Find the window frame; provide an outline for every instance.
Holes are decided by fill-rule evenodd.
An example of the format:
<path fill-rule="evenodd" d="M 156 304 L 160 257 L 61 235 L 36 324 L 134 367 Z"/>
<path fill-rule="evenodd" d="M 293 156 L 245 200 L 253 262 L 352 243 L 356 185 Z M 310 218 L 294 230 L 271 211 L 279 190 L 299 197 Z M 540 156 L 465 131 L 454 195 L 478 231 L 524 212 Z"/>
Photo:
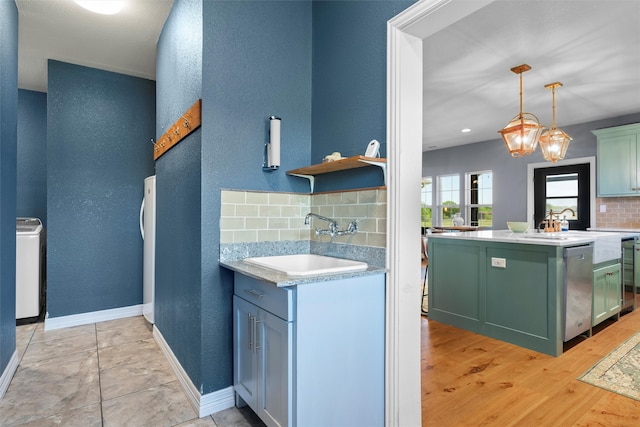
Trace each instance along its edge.
<path fill-rule="evenodd" d="M 465 207 L 464 212 L 465 224 L 490 228 L 493 228 L 493 192 L 494 188 L 493 183 L 493 170 L 484 170 L 480 171 L 474 171 L 465 173 Z M 472 186 L 471 177 L 474 175 L 481 175 L 484 174 L 490 174 L 491 182 L 490 190 L 491 188 L 491 204 L 481 203 L 472 203 Z M 485 207 L 491 207 L 491 223 L 487 225 L 480 225 L 479 220 L 477 224 L 471 224 L 472 212 L 472 208 L 482 208 Z"/>
<path fill-rule="evenodd" d="M 440 226 L 453 226 L 453 215 L 456 213 L 462 213 L 461 207 L 462 206 L 461 200 L 464 195 L 460 185 L 461 173 L 455 173 L 453 174 L 437 175 L 437 207 L 435 210 L 438 216 L 437 220 Z M 451 177 L 457 177 L 457 181 L 455 178 L 452 182 L 457 182 L 457 189 L 453 190 L 458 192 L 458 200 L 457 204 L 451 204 L 446 206 L 448 209 L 457 210 L 457 212 L 453 212 L 450 216 L 451 220 L 451 224 L 445 224 L 444 206 L 442 198 L 443 195 L 442 190 L 443 187 L 442 182 L 443 178 L 448 178 Z M 434 213 L 432 209 L 432 218 Z"/>

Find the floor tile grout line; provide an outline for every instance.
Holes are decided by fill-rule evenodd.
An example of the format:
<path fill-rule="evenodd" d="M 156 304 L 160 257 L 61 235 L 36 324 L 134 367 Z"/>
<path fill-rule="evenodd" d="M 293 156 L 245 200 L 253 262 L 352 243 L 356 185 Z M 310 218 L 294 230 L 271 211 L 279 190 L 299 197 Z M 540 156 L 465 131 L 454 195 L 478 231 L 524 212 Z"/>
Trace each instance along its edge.
<path fill-rule="evenodd" d="M 98 377 L 99 395 L 99 402 L 100 412 L 101 426 L 105 427 L 104 426 L 104 417 L 103 404 L 102 387 L 102 383 L 100 363 L 100 356 L 98 338 L 98 332 L 96 324 L 94 322 L 95 343 L 95 347 L 97 362 Z"/>

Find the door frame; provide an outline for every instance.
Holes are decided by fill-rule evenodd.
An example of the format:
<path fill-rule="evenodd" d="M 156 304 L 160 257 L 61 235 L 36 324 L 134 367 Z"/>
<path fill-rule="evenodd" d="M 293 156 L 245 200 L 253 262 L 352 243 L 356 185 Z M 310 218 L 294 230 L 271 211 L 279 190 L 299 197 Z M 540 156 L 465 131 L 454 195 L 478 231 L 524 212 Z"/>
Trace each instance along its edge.
<path fill-rule="evenodd" d="M 534 195 L 534 170 L 540 168 L 548 168 L 556 166 L 562 166 L 589 163 L 590 183 L 590 228 L 595 228 L 596 196 L 596 156 L 575 158 L 558 161 L 554 164 L 549 162 L 531 163 L 527 165 L 527 217 L 531 228 L 535 228 L 534 219 L 534 210 L 535 206 Z"/>
<path fill-rule="evenodd" d="M 387 186 L 387 274 L 385 308 L 385 426 L 416 426 L 422 423 L 421 405 L 420 308 L 420 253 L 418 249 L 418 235 L 420 231 L 420 184 L 422 177 L 422 136 L 423 94 L 422 73 L 423 55 L 422 40 L 493 2 L 495 0 L 421 0 L 387 22 L 387 163 L 389 172 Z"/>

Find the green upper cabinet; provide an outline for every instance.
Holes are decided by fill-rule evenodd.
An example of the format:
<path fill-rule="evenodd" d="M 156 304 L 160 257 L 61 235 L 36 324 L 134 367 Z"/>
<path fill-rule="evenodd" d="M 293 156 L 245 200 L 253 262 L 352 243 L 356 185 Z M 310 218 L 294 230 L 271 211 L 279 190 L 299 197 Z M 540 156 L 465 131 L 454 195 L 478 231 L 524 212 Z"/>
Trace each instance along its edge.
<path fill-rule="evenodd" d="M 597 136 L 597 192 L 599 197 L 628 196 L 640 196 L 640 190 L 640 123 L 591 131 Z"/>

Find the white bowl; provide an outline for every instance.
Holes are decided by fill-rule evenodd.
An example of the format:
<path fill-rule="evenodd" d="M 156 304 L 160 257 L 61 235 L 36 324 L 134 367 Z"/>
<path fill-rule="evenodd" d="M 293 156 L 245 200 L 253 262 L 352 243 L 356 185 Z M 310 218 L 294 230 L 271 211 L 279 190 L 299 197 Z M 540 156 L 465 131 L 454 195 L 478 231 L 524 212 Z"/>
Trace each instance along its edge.
<path fill-rule="evenodd" d="M 522 233 L 526 232 L 529 228 L 529 223 L 527 222 L 507 222 L 507 225 L 510 231 L 516 233 Z"/>

